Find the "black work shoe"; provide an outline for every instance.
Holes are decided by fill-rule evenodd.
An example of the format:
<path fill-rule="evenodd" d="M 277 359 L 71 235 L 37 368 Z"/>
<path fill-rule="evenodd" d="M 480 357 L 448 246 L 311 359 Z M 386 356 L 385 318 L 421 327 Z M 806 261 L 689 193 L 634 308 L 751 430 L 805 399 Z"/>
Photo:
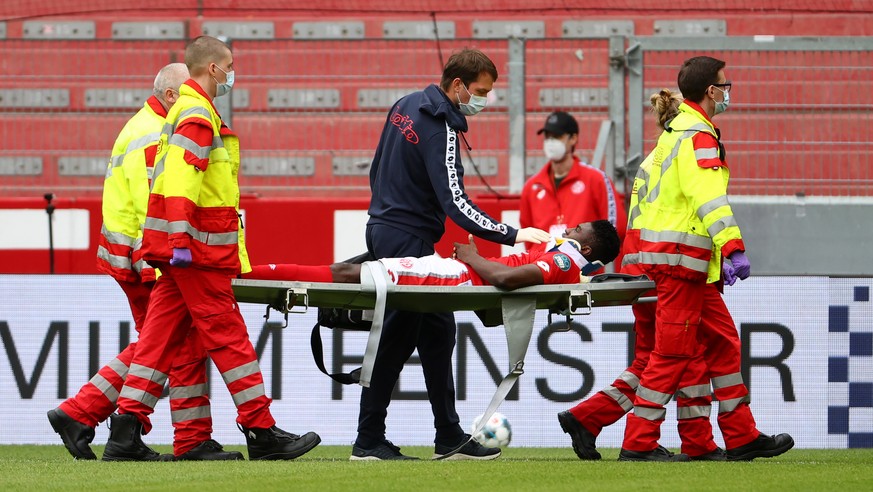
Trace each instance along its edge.
<path fill-rule="evenodd" d="M 449 446 L 438 444 L 435 445 L 435 452 L 432 459 L 459 460 L 492 460 L 498 458 L 501 454 L 500 448 L 489 448 L 484 446 L 474 439 L 469 434 L 465 434 L 461 441 L 454 446 Z M 450 456 L 443 458 L 443 456 L 450 453 L 465 442 L 460 450 Z"/>
<path fill-rule="evenodd" d="M 197 446 L 175 458 L 176 461 L 212 461 L 235 460 L 244 460 L 242 453 L 235 451 L 224 451 L 222 446 L 214 440 L 210 439 L 201 443 Z"/>
<path fill-rule="evenodd" d="M 97 460 L 96 456 L 89 445 L 93 440 L 95 436 L 95 429 L 87 425 L 80 423 L 69 416 L 59 408 L 56 408 L 47 412 L 47 416 L 53 429 L 59 434 L 66 448 L 75 459 L 86 460 Z"/>
<path fill-rule="evenodd" d="M 385 440 L 372 448 L 368 449 L 353 445 L 352 454 L 349 459 L 351 461 L 367 461 L 390 460 L 418 460 L 419 458 L 400 454 L 400 448 L 389 441 Z"/>
<path fill-rule="evenodd" d="M 133 414 L 112 414 L 110 418 L 110 435 L 102 457 L 102 461 L 172 461 L 172 455 L 162 455 L 149 447 L 141 440 L 143 425 Z"/>
<path fill-rule="evenodd" d="M 646 461 L 669 462 L 684 462 L 692 460 L 687 454 L 675 454 L 660 446 L 649 452 L 639 452 L 623 449 L 621 449 L 619 456 L 618 461 L 635 461 L 639 462 Z"/>
<path fill-rule="evenodd" d="M 778 456 L 791 449 L 794 445 L 794 440 L 789 434 L 784 433 L 773 436 L 761 434 L 753 441 L 745 445 L 735 448 L 726 450 L 727 461 L 750 461 L 756 458 L 766 458 Z"/>
<path fill-rule="evenodd" d="M 289 460 L 294 459 L 308 452 L 318 445 L 321 441 L 320 437 L 312 431 L 301 436 L 285 431 L 275 426 L 268 428 L 249 428 L 239 427 L 246 437 L 248 452 L 250 460 Z"/>
<path fill-rule="evenodd" d="M 568 411 L 558 413 L 559 423 L 563 431 L 570 435 L 573 449 L 580 460 L 601 460 L 601 455 L 596 449 L 596 437 L 589 431 Z"/>
<path fill-rule="evenodd" d="M 695 456 L 691 456 L 691 461 L 726 461 L 727 457 L 725 451 L 718 447 L 716 449 L 708 453 L 701 455 Z"/>

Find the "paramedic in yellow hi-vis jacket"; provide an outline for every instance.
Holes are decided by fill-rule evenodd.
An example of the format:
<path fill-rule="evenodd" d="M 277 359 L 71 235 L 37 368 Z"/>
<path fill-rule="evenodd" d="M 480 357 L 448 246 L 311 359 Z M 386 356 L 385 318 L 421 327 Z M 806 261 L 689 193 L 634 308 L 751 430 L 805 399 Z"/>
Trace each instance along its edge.
<path fill-rule="evenodd" d="M 719 131 L 710 118 L 728 109 L 731 85 L 724 75 L 725 62 L 706 56 L 686 60 L 679 72 L 678 85 L 685 99 L 676 117 L 668 123 L 654 150 L 644 161 L 635 179 L 633 192 L 638 200 L 638 210 L 632 212 L 627 237 L 639 244 L 638 265 L 655 282 L 658 299 L 654 348 L 635 393 L 634 412 L 629 415 L 619 461 L 684 461 L 690 458 L 684 454 L 672 456 L 658 445 L 666 404 L 684 381 L 681 397 L 693 407 L 695 397 L 704 402 L 710 397 L 710 377 L 719 403 L 718 423 L 724 438 L 727 460 L 748 460 L 782 454 L 793 446 L 793 439 L 787 434 L 768 436 L 758 431 L 749 404 L 749 394 L 741 376 L 740 343 L 737 330 L 721 296 L 722 284 L 749 277 L 750 268 L 741 234 L 727 197 L 729 171 Z M 686 369 L 700 357 L 704 358 L 710 374 L 700 372 L 698 385 L 688 385 Z"/>
<path fill-rule="evenodd" d="M 213 97 L 227 95 L 234 83 L 233 55 L 229 47 L 216 38 L 201 35 L 186 47 L 185 61 L 192 77 L 181 86 L 179 99 L 168 114 L 157 153 L 143 237 L 143 258 L 162 272 L 152 294 L 146 319 L 128 377 L 118 399 L 118 416 L 114 417 L 103 459 L 134 459 L 148 448 L 139 435 L 151 429 L 149 418 L 160 395 L 173 359 L 193 325 L 224 380 L 238 410 L 237 424 L 246 436 L 250 459 L 266 460 L 293 459 L 309 451 L 320 442 L 319 436 L 311 432 L 301 436 L 289 433 L 275 426 L 261 371 L 231 287 L 231 278 L 250 270 L 238 213 L 239 200 L 238 175 L 240 163 L 238 138 L 222 121 L 212 102 Z"/>
<path fill-rule="evenodd" d="M 190 77 L 184 63 L 172 63 L 161 69 L 155 78 L 153 94 L 145 103 L 142 109 L 127 122 L 116 139 L 104 182 L 102 208 L 103 225 L 97 252 L 97 269 L 115 278 L 127 296 L 137 332 L 142 329 L 156 273 L 141 257 L 142 226 L 145 221 L 150 179 L 157 145 L 168 111 L 177 100 L 181 84 Z M 170 404 L 174 429 L 174 453 L 177 460 L 224 460 L 243 459 L 242 453 L 223 451 L 221 445 L 211 439 L 212 424 L 209 398 L 206 392 L 206 353 L 193 330 L 169 370 Z M 76 394 L 48 413 L 49 420 L 71 454 L 78 459 L 97 459 L 89 445 L 94 437 L 94 428 L 112 414 L 135 352 L 138 342 L 131 342 L 117 357 L 102 368 Z M 142 454 L 141 460 L 172 459 L 153 452 Z"/>

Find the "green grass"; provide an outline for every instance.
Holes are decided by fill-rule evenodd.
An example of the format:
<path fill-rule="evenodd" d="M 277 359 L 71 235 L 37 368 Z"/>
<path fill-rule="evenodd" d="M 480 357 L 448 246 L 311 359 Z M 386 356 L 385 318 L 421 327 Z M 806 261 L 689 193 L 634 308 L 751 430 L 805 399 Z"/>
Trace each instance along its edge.
<path fill-rule="evenodd" d="M 618 449 L 603 449 L 604 460 L 597 462 L 580 462 L 569 448 L 507 448 L 500 459 L 492 462 L 437 462 L 426 460 L 414 462 L 348 462 L 350 446 L 320 446 L 302 458 L 291 462 L 242 462 L 114 463 L 74 461 L 62 446 L 0 446 L 0 491 L 89 490 L 160 490 L 209 492 L 250 490 L 385 491 L 452 491 L 456 490 L 571 491 L 696 491 L 873 490 L 873 449 L 855 450 L 793 450 L 780 457 L 749 462 L 713 463 L 617 463 Z M 429 458 L 433 448 L 421 447 L 403 447 L 404 454 Z M 170 452 L 169 446 L 154 446 L 158 452 Z M 99 457 L 103 446 L 93 446 Z M 243 446 L 228 446 L 245 453 Z"/>

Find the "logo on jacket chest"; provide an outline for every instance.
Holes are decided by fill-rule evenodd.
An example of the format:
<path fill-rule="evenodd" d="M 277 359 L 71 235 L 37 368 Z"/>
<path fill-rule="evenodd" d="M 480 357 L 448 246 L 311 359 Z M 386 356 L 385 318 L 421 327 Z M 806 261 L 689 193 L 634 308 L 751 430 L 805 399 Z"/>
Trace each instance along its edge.
<path fill-rule="evenodd" d="M 585 191 L 586 187 L 583 181 L 577 181 L 572 184 L 571 188 L 571 192 L 576 195 L 581 194 Z"/>
<path fill-rule="evenodd" d="M 399 129 L 406 139 L 408 141 L 413 144 L 417 144 L 419 142 L 419 138 L 413 128 L 414 121 L 407 115 L 402 115 L 398 112 L 398 108 L 395 108 L 390 118 L 391 123 Z"/>

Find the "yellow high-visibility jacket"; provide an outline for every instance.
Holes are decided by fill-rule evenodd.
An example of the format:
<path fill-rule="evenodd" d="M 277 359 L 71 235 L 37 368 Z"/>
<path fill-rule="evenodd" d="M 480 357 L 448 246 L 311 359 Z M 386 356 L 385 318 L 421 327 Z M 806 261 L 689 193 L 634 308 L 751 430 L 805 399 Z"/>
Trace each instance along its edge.
<path fill-rule="evenodd" d="M 625 262 L 637 262 L 644 271 L 662 271 L 674 277 L 715 282 L 720 279 L 722 258 L 746 249 L 727 197 L 727 187 L 730 173 L 724 158 L 724 149 L 719 140 L 719 132 L 697 104 L 687 102 L 680 105 L 679 112 L 659 138 L 657 146 L 642 163 L 634 181 L 629 218 L 629 237 L 638 244 L 638 256 L 629 258 Z"/>
<path fill-rule="evenodd" d="M 156 271 L 141 258 L 142 228 L 145 221 L 154 156 L 167 113 L 157 98 L 152 95 L 144 105 L 125 125 L 115 141 L 105 177 L 102 200 L 102 213 L 103 223 L 97 251 L 97 269 L 108 274 L 121 281 L 134 282 L 141 280 L 145 282 L 156 280 Z"/>
<path fill-rule="evenodd" d="M 192 267 L 220 270 L 234 275 L 251 271 L 243 235 L 240 231 L 238 172 L 240 164 L 238 137 L 223 123 L 212 102 L 196 82 L 190 79 L 180 87 L 180 97 L 169 112 L 159 143 L 144 229 L 143 248 L 145 258 L 152 262 L 167 262 L 172 258 L 173 248 L 189 248 L 192 254 Z"/>

